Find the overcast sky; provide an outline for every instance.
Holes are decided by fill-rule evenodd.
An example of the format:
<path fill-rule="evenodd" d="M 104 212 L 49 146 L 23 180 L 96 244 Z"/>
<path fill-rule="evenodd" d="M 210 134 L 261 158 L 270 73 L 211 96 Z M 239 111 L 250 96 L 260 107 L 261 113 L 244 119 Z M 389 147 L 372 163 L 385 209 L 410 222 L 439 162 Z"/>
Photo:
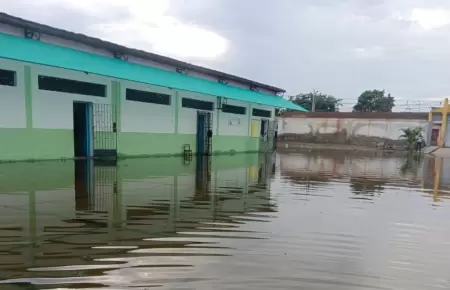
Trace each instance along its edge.
<path fill-rule="evenodd" d="M 442 98 L 450 94 L 450 0 L 444 0 L 114 0 L 1 0 L 0 10 L 13 15 L 62 28 L 95 36 L 125 45 L 158 53 L 284 88 L 291 94 L 310 91 L 314 89 L 351 101 L 355 99 L 363 90 L 376 88 L 385 89 L 399 100 L 423 101 Z"/>

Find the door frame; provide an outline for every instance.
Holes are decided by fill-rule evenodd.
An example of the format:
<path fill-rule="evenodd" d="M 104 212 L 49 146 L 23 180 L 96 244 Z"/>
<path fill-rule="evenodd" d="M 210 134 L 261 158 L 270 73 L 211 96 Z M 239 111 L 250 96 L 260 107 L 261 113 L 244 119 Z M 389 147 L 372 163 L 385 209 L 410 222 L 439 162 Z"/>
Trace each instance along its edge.
<path fill-rule="evenodd" d="M 213 124 L 213 112 L 208 111 L 198 110 L 197 113 L 197 131 L 196 135 L 197 155 L 212 155 L 212 146 Z M 209 131 L 211 132 L 209 136 Z"/>
<path fill-rule="evenodd" d="M 82 104 L 84 105 L 85 113 L 85 141 L 83 145 L 84 149 L 85 156 L 74 156 L 77 157 L 90 158 L 94 157 L 94 145 L 93 122 L 93 103 L 91 102 L 74 100 L 73 102 L 73 106 L 75 106 L 75 104 Z M 75 145 L 75 139 L 74 141 L 74 147 Z M 74 125 L 73 124 L 75 130 L 75 123 Z"/>

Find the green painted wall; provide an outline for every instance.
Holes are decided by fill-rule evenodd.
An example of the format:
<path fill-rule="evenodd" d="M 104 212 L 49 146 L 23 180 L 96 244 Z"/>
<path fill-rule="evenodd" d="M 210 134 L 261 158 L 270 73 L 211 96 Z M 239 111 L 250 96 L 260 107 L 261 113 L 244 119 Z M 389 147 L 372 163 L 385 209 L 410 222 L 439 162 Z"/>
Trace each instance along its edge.
<path fill-rule="evenodd" d="M 73 130 L 45 129 L 8 129 L 0 128 L 0 148 L 0 161 L 31 160 L 69 159 L 74 157 Z M 117 134 L 117 141 L 118 153 L 120 157 L 163 155 L 181 155 L 183 152 L 183 144 L 189 144 L 194 153 L 196 152 L 196 135 L 184 134 L 167 134 L 133 133 L 123 132 Z M 213 136 L 213 153 L 217 154 L 243 152 L 257 152 L 259 149 L 259 138 L 235 136 Z M 96 143 L 101 144 L 103 149 L 108 149 L 113 148 L 114 139 L 111 139 L 111 133 L 107 133 L 107 136 L 97 135 Z"/>
<path fill-rule="evenodd" d="M 220 153 L 243 152 L 257 152 L 259 149 L 259 138 L 255 138 L 248 136 L 222 136 L 213 136 L 213 143 L 212 147 L 213 153 L 220 154 Z"/>
<path fill-rule="evenodd" d="M 183 144 L 190 144 L 193 151 L 196 152 L 196 135 L 184 134 L 175 134 L 153 133 L 139 133 L 123 132 L 119 134 L 118 153 L 121 156 L 135 156 L 158 155 L 181 155 L 183 152 Z"/>
<path fill-rule="evenodd" d="M 26 124 L 25 128 L 0 128 L 0 161 L 41 160 L 69 159 L 74 157 L 73 130 L 69 129 L 43 129 L 33 128 L 33 80 L 32 75 L 33 65 L 24 65 L 24 87 L 23 92 L 25 99 Z M 122 132 L 122 101 L 126 98 L 121 94 L 122 82 L 114 79 L 110 84 L 111 94 L 111 103 L 114 107 L 111 119 L 117 123 L 117 134 L 109 132 L 97 132 L 93 141 L 95 149 L 112 149 L 117 148 L 119 156 L 124 157 L 140 156 L 181 155 L 183 151 L 183 144 L 189 144 L 194 154 L 196 153 L 196 134 L 179 134 L 179 123 L 184 121 L 179 109 L 180 99 L 178 92 L 174 95 L 175 115 L 175 133 L 142 133 Z M 221 114 L 217 113 L 214 123 L 219 134 L 213 136 L 212 151 L 216 154 L 224 154 L 246 152 L 258 152 L 260 146 L 259 139 L 248 136 L 234 136 L 220 135 L 219 118 Z M 248 130 L 250 133 L 250 122 Z"/>
<path fill-rule="evenodd" d="M 195 154 L 196 150 L 196 135 L 192 134 L 179 134 L 133 133 L 123 132 L 119 134 L 118 152 L 120 156 L 140 156 L 163 155 L 178 155 L 183 153 L 183 145 L 188 143 Z M 213 153 L 216 154 L 239 152 L 257 152 L 259 149 L 259 138 L 255 138 L 242 136 L 213 136 L 212 147 Z"/>
<path fill-rule="evenodd" d="M 43 129 L 14 129 L 0 128 L 0 160 L 41 160 L 67 158 L 73 158 L 74 154 L 73 137 L 73 130 Z"/>

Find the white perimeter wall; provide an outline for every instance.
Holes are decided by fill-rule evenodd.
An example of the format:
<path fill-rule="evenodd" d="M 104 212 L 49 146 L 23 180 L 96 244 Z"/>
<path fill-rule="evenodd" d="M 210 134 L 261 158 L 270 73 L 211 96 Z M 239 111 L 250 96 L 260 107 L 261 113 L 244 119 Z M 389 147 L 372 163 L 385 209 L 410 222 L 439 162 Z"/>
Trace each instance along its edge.
<path fill-rule="evenodd" d="M 20 63 L 8 60 L 0 59 L 0 68 L 2 69 L 16 71 L 16 87 L 6 86 L 0 86 L 0 128 L 26 128 L 26 122 L 25 99 L 24 76 L 24 66 Z"/>
<path fill-rule="evenodd" d="M 402 129 L 418 127 L 422 127 L 424 131 L 424 136 L 426 136 L 429 123 L 427 120 L 389 119 L 349 119 L 327 118 L 280 118 L 279 121 L 278 128 L 279 135 L 286 134 L 332 134 L 346 129 L 349 135 L 359 135 L 384 138 L 396 140 L 402 135 Z"/>

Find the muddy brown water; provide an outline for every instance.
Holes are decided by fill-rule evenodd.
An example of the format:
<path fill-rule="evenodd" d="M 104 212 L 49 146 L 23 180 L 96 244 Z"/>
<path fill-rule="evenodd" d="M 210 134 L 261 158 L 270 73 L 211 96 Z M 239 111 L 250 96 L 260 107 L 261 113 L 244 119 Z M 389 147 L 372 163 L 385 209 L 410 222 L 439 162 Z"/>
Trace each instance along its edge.
<path fill-rule="evenodd" d="M 178 158 L 130 159 L 115 164 L 87 162 L 52 162 L 0 164 L 0 289 L 319 289 L 450 289 L 450 160 L 399 156 L 351 155 L 335 152 L 313 152 L 270 155 L 245 155 L 223 156 L 189 161 Z"/>

